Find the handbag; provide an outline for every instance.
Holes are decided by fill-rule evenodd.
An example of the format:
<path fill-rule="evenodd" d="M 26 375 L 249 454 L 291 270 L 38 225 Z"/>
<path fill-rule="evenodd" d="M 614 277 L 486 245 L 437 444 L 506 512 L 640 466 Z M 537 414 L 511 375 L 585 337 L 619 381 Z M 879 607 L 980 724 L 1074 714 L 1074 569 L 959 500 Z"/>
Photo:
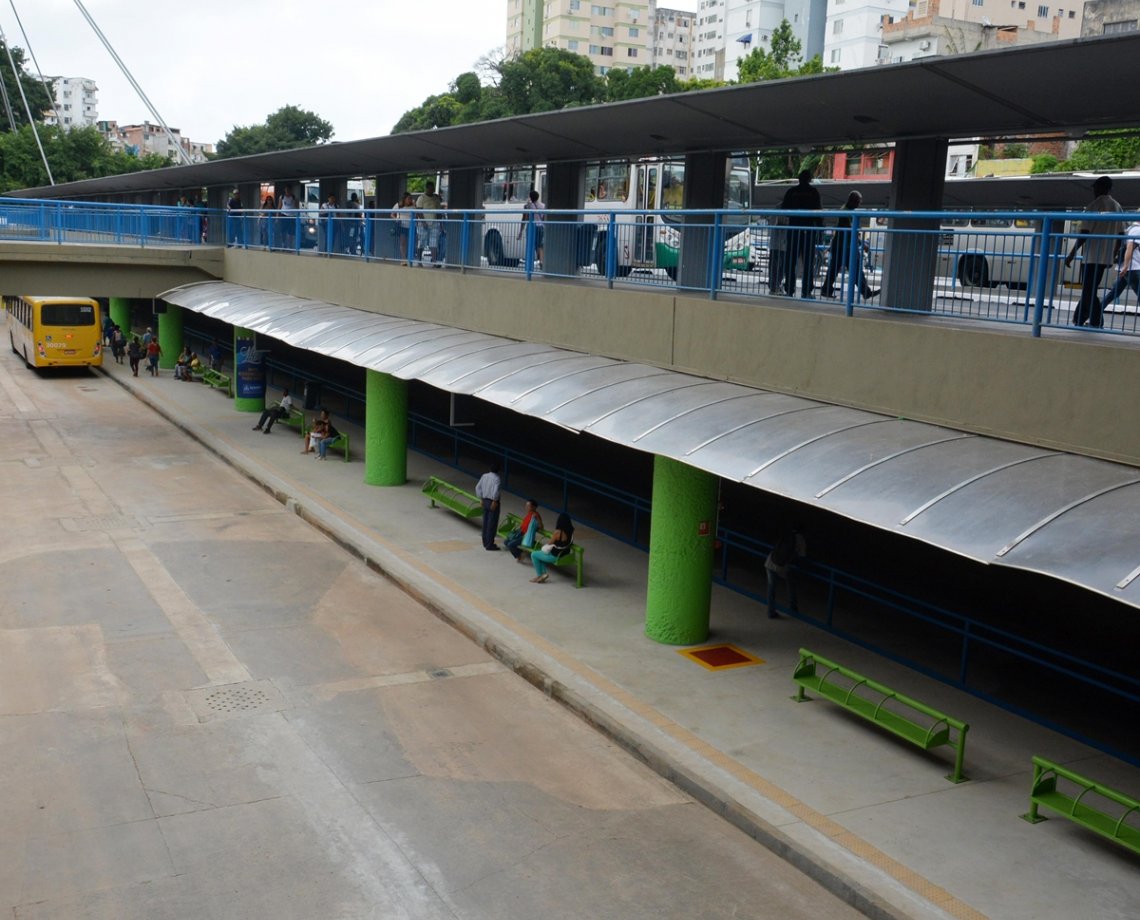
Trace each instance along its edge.
<path fill-rule="evenodd" d="M 541 552 L 548 554 L 552 554 L 555 548 L 555 543 L 546 543 L 541 548 Z"/>

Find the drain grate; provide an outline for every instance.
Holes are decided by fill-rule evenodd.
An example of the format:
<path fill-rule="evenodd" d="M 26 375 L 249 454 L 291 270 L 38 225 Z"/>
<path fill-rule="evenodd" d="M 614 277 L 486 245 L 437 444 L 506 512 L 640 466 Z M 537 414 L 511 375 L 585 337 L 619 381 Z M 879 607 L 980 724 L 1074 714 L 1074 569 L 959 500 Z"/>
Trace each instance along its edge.
<path fill-rule="evenodd" d="M 253 713 L 277 711 L 286 708 L 280 692 L 269 680 L 264 680 L 201 688 L 187 692 L 186 697 L 197 717 L 202 722 Z"/>
<path fill-rule="evenodd" d="M 258 710 L 270 701 L 270 696 L 262 690 L 246 686 L 224 688 L 213 692 L 206 696 L 204 701 L 207 707 L 216 712 L 224 713 Z"/>
<path fill-rule="evenodd" d="M 451 677 L 453 676 L 453 672 L 445 668 L 439 668 L 427 672 L 432 679 L 441 679 Z"/>

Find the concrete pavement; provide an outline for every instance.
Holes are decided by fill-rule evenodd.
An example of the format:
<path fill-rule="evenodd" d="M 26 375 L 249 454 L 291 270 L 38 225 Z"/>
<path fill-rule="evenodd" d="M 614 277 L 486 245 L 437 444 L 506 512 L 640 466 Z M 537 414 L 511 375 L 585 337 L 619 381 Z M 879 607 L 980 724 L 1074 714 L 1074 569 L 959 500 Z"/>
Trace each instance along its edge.
<path fill-rule="evenodd" d="M 456 472 L 417 454 L 409 454 L 409 482 L 402 489 L 364 486 L 359 452 L 365 440 L 350 426 L 357 459 L 320 462 L 300 453 L 300 438 L 286 427 L 264 436 L 221 393 L 164 376 L 131 378 L 127 367 L 109 364 L 106 374 L 273 494 L 278 500 L 404 587 L 510 667 L 633 751 L 666 777 L 871 916 L 923 918 L 1133 918 L 1140 899 L 1140 860 L 1060 818 L 1035 827 L 1023 821 L 1033 753 L 1046 756 L 1132 795 L 1140 794 L 1139 770 L 794 620 L 769 621 L 756 603 L 714 586 L 711 644 L 730 643 L 762 659 L 754 666 L 713 672 L 643 636 L 646 555 L 582 527 L 575 537 L 586 549 L 586 588 L 577 591 L 565 572 L 555 572 L 547 585 L 531 585 L 529 566 L 516 565 L 507 553 L 486 554 L 480 547 L 478 529 L 443 509 L 429 509 L 418 485 L 431 474 L 455 481 Z M 790 674 L 803 645 L 969 722 L 965 784 L 947 783 L 950 752 L 923 753 L 822 702 L 795 705 Z M 506 508 L 521 507 L 521 497 L 504 496 Z"/>

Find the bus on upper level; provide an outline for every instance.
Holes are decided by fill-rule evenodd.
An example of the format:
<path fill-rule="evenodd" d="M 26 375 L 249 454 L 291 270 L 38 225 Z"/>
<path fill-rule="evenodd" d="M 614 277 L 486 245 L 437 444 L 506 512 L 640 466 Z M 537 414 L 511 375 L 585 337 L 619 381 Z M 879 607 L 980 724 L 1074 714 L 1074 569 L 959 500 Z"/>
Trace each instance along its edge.
<path fill-rule="evenodd" d="M 23 359 L 27 367 L 102 366 L 102 338 L 100 306 L 95 300 L 75 297 L 22 295 L 4 297 L 12 350 Z"/>
<path fill-rule="evenodd" d="M 680 248 L 679 221 L 641 211 L 680 211 L 684 202 L 685 162 L 679 159 L 646 158 L 635 160 L 603 160 L 586 164 L 585 230 L 581 248 L 581 265 L 592 265 L 604 273 L 610 231 L 615 230 L 616 275 L 625 276 L 636 270 L 664 269 L 672 278 L 676 276 Z M 544 165 L 487 169 L 484 182 L 484 208 L 488 211 L 519 211 L 518 221 L 531 189 L 537 189 L 543 202 L 547 201 L 547 171 Z M 491 266 L 514 266 L 523 260 L 525 243 L 515 227 L 488 214 L 483 237 L 483 254 Z M 724 208 L 746 212 L 751 205 L 751 174 L 747 157 L 731 157 L 726 164 Z M 726 232 L 724 268 L 747 268 L 750 259 L 749 238 L 743 218 Z"/>

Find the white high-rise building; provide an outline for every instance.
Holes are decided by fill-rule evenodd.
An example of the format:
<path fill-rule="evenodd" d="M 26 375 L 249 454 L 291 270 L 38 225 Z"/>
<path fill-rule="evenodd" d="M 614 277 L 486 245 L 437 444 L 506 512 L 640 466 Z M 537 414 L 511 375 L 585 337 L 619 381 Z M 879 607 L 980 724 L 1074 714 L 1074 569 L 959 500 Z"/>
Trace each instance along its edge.
<path fill-rule="evenodd" d="M 654 29 L 652 39 L 652 66 L 671 66 L 680 79 L 689 79 L 692 75 L 693 53 L 693 32 L 694 14 L 688 11 L 662 8 L 656 8 L 654 16 Z"/>
<path fill-rule="evenodd" d="M 758 47 L 768 50 L 771 35 L 784 19 L 788 20 L 795 38 L 800 42 L 802 60 L 806 62 L 824 50 L 824 39 L 828 0 L 726 0 L 724 36 L 725 45 L 723 69 L 723 80 L 735 80 L 738 76 L 738 61 Z"/>
<path fill-rule="evenodd" d="M 94 80 L 87 78 L 57 76 L 46 78 L 53 91 L 54 112 L 45 113 L 44 123 L 57 125 L 66 130 L 76 127 L 94 126 L 98 120 L 98 88 Z"/>
<path fill-rule="evenodd" d="M 725 46 L 726 0 L 699 0 L 694 25 L 694 58 L 692 75 L 699 78 L 721 80 L 725 79 Z"/>

